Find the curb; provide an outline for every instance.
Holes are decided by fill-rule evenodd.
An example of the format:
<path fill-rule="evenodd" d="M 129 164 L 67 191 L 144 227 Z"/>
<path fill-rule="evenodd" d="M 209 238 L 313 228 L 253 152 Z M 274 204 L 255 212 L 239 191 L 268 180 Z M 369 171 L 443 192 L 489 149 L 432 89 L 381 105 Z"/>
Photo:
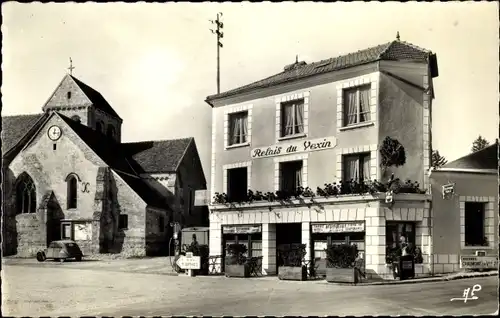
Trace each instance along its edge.
<path fill-rule="evenodd" d="M 491 272 L 486 272 L 482 273 L 480 272 L 464 274 L 459 276 L 446 276 L 423 278 L 407 280 L 391 280 L 375 282 L 358 283 L 356 286 L 384 285 L 399 284 L 407 284 L 424 283 L 444 281 L 448 281 L 462 279 L 467 279 L 479 277 L 498 276 L 498 271 Z"/>

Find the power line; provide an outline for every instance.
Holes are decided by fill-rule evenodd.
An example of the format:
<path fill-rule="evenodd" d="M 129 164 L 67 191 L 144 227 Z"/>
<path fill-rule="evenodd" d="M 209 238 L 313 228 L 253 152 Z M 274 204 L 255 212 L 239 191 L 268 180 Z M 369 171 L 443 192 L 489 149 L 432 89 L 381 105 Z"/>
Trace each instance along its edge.
<path fill-rule="evenodd" d="M 220 92 L 220 48 L 223 48 L 223 44 L 222 44 L 221 40 L 223 37 L 223 31 L 222 33 L 223 26 L 223 22 L 220 21 L 223 15 L 220 11 L 218 14 L 217 12 L 217 18 L 214 22 L 214 20 L 209 20 L 211 23 L 216 25 L 216 30 L 210 29 L 210 31 L 214 34 L 216 34 L 217 40 L 217 94 L 221 93 Z"/>

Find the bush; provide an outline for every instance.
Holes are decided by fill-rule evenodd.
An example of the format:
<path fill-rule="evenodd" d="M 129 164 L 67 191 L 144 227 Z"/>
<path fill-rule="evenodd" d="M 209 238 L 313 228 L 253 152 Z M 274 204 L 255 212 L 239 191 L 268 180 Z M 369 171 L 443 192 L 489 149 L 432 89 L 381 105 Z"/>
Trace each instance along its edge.
<path fill-rule="evenodd" d="M 303 261 L 306 254 L 306 245 L 305 244 L 301 244 L 294 246 L 292 248 L 285 250 L 281 250 L 280 255 L 282 258 L 283 262 L 283 266 L 290 267 L 301 267 L 302 265 L 302 261 Z"/>
<path fill-rule="evenodd" d="M 343 244 L 336 245 L 329 245 L 325 251 L 327 255 L 327 268 L 352 268 L 355 266 L 355 262 L 358 256 L 358 252 L 357 245 Z"/>
<path fill-rule="evenodd" d="M 246 259 L 247 258 L 243 255 L 247 253 L 247 249 L 246 245 L 233 243 L 235 244 L 232 244 L 228 245 L 227 250 L 228 257 L 226 257 L 226 264 L 229 265 L 241 265 L 245 263 Z"/>

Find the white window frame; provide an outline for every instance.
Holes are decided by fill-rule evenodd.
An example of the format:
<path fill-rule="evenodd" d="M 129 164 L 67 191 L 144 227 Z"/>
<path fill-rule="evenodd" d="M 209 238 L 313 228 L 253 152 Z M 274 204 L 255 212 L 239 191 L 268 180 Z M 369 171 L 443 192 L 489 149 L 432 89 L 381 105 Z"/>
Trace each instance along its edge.
<path fill-rule="evenodd" d="M 496 204 L 495 197 L 477 196 L 459 196 L 460 212 L 460 234 L 461 248 L 463 249 L 472 250 L 495 249 L 495 228 L 499 225 L 495 223 L 494 212 L 494 204 Z M 484 217 L 484 234 L 488 240 L 488 246 L 465 246 L 465 202 L 476 202 L 485 204 Z"/>
<path fill-rule="evenodd" d="M 372 145 L 365 145 L 347 148 L 340 148 L 337 150 L 336 171 L 336 176 L 337 182 L 342 181 L 344 168 L 343 161 L 344 155 L 353 155 L 365 153 L 370 153 L 370 180 L 379 180 L 378 173 L 379 175 L 379 163 L 378 146 L 375 144 Z"/>
<path fill-rule="evenodd" d="M 280 167 L 280 163 L 292 161 L 302 161 L 302 187 L 306 188 L 308 185 L 308 160 L 309 154 L 308 153 L 304 154 L 301 154 L 285 156 L 274 158 L 275 169 L 274 178 L 274 191 L 279 191 L 281 183 Z"/>
<path fill-rule="evenodd" d="M 358 163 L 359 167 L 357 168 L 361 168 L 363 165 L 359 159 L 363 156 L 368 156 L 370 161 L 370 171 L 368 171 L 369 176 L 370 174 L 370 179 L 372 179 L 371 176 L 371 167 L 372 155 L 371 151 L 367 151 L 365 152 L 361 152 L 349 154 L 343 154 L 342 157 L 342 174 L 341 179 L 344 181 L 350 181 L 344 179 L 345 169 L 345 163 L 344 161 L 345 157 L 350 157 L 348 156 L 357 157 L 358 159 Z M 359 175 L 357 180 L 354 181 L 358 181 L 361 179 Z"/>
<path fill-rule="evenodd" d="M 227 194 L 228 192 L 228 170 L 238 168 L 247 168 L 247 190 L 251 189 L 252 164 L 251 160 L 246 162 L 242 162 L 224 165 L 223 168 L 223 192 Z"/>
<path fill-rule="evenodd" d="M 224 111 L 224 146 L 225 150 L 234 148 L 250 146 L 251 145 L 252 129 L 252 112 L 253 104 L 234 106 Z M 243 112 L 247 112 L 247 122 L 248 120 L 247 129 L 247 141 L 244 143 L 230 145 L 229 141 L 230 135 L 229 129 L 230 125 L 229 120 L 231 114 L 240 113 Z"/>
<path fill-rule="evenodd" d="M 277 142 L 284 140 L 307 137 L 308 133 L 309 120 L 308 115 L 309 111 L 310 95 L 310 91 L 305 91 L 303 92 L 290 94 L 279 96 L 275 98 L 276 110 L 276 121 L 275 138 Z M 303 107 L 304 111 L 303 116 L 304 124 L 303 133 L 281 137 L 281 130 L 282 104 L 302 100 L 303 100 Z"/>
<path fill-rule="evenodd" d="M 378 120 L 377 108 L 379 91 L 379 86 L 380 72 L 376 72 L 358 77 L 339 82 L 336 87 L 337 89 L 337 132 L 374 125 Z M 370 85 L 370 120 L 364 122 L 348 125 L 344 124 L 344 90 L 365 86 L 366 85 Z M 358 117 L 359 115 L 359 104 L 358 106 Z"/>

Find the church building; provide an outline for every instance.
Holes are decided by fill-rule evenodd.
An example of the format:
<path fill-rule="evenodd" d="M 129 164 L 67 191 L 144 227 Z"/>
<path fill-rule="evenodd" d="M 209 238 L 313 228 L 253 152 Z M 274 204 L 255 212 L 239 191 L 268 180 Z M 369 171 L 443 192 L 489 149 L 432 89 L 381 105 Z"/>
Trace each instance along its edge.
<path fill-rule="evenodd" d="M 206 189 L 206 182 L 194 138 L 136 142 L 122 142 L 122 119 L 101 94 L 68 73 L 42 108 L 43 112 L 39 114 L 2 117 L 2 249 L 5 255 L 31 256 L 54 240 L 73 239 L 79 244 L 85 255 L 100 253 L 118 253 L 127 256 L 160 255 L 167 253 L 172 231 L 171 222 L 178 222 L 182 226 L 206 226 L 208 222 L 208 208 L 194 206 L 194 191 Z"/>

